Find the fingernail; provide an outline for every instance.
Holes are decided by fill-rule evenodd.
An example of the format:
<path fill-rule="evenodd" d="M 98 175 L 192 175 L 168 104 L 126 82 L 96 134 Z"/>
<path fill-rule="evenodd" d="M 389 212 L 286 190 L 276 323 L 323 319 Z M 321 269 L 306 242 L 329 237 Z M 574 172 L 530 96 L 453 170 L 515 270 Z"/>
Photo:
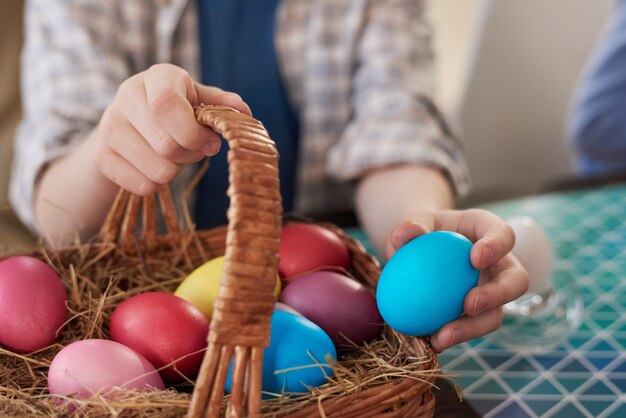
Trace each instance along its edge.
<path fill-rule="evenodd" d="M 211 142 L 205 146 L 202 151 L 205 155 L 210 156 L 216 155 L 219 150 L 220 150 L 221 144 L 220 142 Z"/>
<path fill-rule="evenodd" d="M 444 329 L 436 335 L 436 339 L 442 351 L 448 348 L 452 343 L 454 337 L 455 331 L 453 330 L 448 329 Z"/>
<path fill-rule="evenodd" d="M 492 249 L 488 246 L 485 245 L 483 248 L 483 254 L 481 263 L 481 267 L 483 268 L 490 265 L 492 263 L 493 253 Z"/>
<path fill-rule="evenodd" d="M 392 233 L 390 242 L 394 250 L 398 250 L 403 244 L 405 241 L 404 235 L 400 232 L 396 232 L 397 230 Z"/>
<path fill-rule="evenodd" d="M 488 307 L 489 303 L 489 299 L 486 295 L 482 294 L 480 294 L 476 300 L 474 308 L 474 314 L 478 314 L 482 312 Z"/>
<path fill-rule="evenodd" d="M 447 347 L 450 347 L 462 341 L 462 331 L 456 328 L 452 331 Z"/>
<path fill-rule="evenodd" d="M 439 353 L 445 350 L 445 347 L 442 347 L 441 343 L 440 343 L 439 339 L 436 334 L 433 334 L 430 339 L 431 345 L 435 352 Z"/>
<path fill-rule="evenodd" d="M 393 248 L 396 250 L 408 242 L 422 231 L 415 232 L 421 228 L 421 226 L 412 222 L 408 222 L 400 225 L 393 230 L 390 241 Z"/>

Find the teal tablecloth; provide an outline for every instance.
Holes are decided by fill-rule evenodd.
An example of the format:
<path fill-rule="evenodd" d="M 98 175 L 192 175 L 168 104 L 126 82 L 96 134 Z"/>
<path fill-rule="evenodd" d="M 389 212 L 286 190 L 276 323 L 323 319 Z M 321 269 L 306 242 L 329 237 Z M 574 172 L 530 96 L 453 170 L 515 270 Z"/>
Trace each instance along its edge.
<path fill-rule="evenodd" d="M 508 351 L 496 344 L 496 335 L 471 341 L 448 350 L 439 356 L 445 372 L 461 375 L 454 379 L 462 385 L 464 398 L 485 417 L 512 418 L 522 417 L 593 418 L 626 418 L 626 186 L 619 185 L 580 191 L 549 194 L 491 204 L 485 207 L 505 218 L 518 215 L 526 215 L 535 219 L 546 231 L 554 248 L 556 257 L 553 278 L 557 286 L 567 286 L 572 283 L 582 292 L 585 311 L 581 326 L 557 348 L 541 354 Z M 360 238 L 364 237 L 353 231 Z"/>

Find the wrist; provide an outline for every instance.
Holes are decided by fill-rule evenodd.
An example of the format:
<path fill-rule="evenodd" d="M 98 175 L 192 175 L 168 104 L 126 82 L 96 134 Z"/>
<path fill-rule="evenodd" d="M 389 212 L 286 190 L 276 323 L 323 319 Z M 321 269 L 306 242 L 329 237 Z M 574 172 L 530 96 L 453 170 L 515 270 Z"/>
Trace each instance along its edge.
<path fill-rule="evenodd" d="M 98 156 L 101 151 L 102 142 L 99 137 L 101 134 L 98 126 L 85 138 L 87 139 L 68 157 L 72 160 L 68 163 L 70 170 L 76 173 L 84 173 L 83 181 L 86 186 L 93 186 L 91 193 L 101 194 L 104 196 L 109 196 L 115 193 L 119 187 L 112 180 L 105 176 L 99 167 L 98 160 Z"/>
<path fill-rule="evenodd" d="M 390 232 L 401 223 L 406 220 L 427 222 L 426 226 L 431 223 L 435 213 L 441 210 L 450 209 L 454 201 L 452 188 L 448 180 L 441 171 L 433 167 L 412 165 L 403 165 L 373 171 L 365 175 L 358 185 L 356 195 L 356 206 L 361 225 L 367 233 L 370 239 L 379 252 L 383 249 Z"/>
<path fill-rule="evenodd" d="M 37 227 L 39 234 L 49 237 L 53 244 L 61 246 L 70 242 L 76 238 L 77 234 L 82 239 L 88 238 L 95 233 L 101 224 L 119 188 L 101 173 L 94 161 L 93 142 L 91 136 L 96 133 L 93 131 L 81 144 L 70 153 L 51 162 L 42 174 L 38 182 L 35 195 L 34 204 Z"/>

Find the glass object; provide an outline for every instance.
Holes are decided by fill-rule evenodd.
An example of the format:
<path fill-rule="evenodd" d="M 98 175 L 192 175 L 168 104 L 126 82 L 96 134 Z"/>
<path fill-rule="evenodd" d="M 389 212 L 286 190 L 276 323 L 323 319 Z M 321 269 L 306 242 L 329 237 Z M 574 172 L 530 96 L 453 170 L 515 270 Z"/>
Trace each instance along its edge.
<path fill-rule="evenodd" d="M 551 279 L 552 267 L 554 256 L 548 237 L 543 230 L 531 217 L 516 217 L 506 220 L 516 233 L 516 244 L 512 251 L 529 273 L 530 286 L 528 292 L 516 300 L 505 305 L 503 324 L 496 336 L 496 343 L 513 350 L 548 351 L 558 345 L 579 326 L 583 313 L 582 297 L 573 284 L 558 289 Z"/>

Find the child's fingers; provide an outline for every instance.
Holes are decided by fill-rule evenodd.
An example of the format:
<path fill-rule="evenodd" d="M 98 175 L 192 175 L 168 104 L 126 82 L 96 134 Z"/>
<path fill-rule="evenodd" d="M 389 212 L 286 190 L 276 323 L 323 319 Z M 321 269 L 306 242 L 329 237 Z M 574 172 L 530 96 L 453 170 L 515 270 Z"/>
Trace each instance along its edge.
<path fill-rule="evenodd" d="M 411 240 L 429 232 L 427 227 L 420 223 L 412 221 L 407 221 L 398 225 L 390 234 L 385 244 L 385 254 L 387 258 L 391 257 L 399 248 Z"/>
<path fill-rule="evenodd" d="M 472 248 L 470 255 L 473 266 L 478 269 L 484 269 L 503 257 L 511 251 L 515 242 L 515 235 L 511 227 L 503 221 L 498 219 L 489 227 L 485 230 L 484 234 L 479 236 Z"/>
<path fill-rule="evenodd" d="M 445 211 L 438 214 L 435 225 L 435 230 L 445 230 L 458 232 L 474 242 L 470 255 L 473 266 L 478 269 L 483 269 L 498 260 L 511 251 L 515 241 L 513 229 L 498 216 L 488 211 L 480 209 L 469 209 L 460 211 L 455 210 Z"/>
<path fill-rule="evenodd" d="M 144 82 L 148 111 L 149 115 L 183 148 L 195 151 L 207 153 L 211 151 L 208 147 L 210 143 L 218 140 L 215 134 L 211 134 L 209 129 L 197 123 L 191 103 L 185 93 L 187 89 L 186 85 L 194 81 L 183 78 L 187 76 L 174 72 L 162 74 L 148 71 L 145 76 Z"/>
<path fill-rule="evenodd" d="M 126 118 L 134 128 L 148 143 L 157 154 L 174 162 L 180 164 L 194 163 L 199 161 L 208 155 L 212 156 L 219 150 L 221 141 L 214 131 L 206 127 L 198 125 L 205 133 L 207 145 L 214 144 L 213 147 L 214 152 L 206 152 L 209 150 L 197 151 L 189 150 L 182 147 L 152 116 L 148 107 L 145 91 L 142 83 L 141 88 L 134 92 L 127 92 L 118 100 L 123 101 L 124 111 L 116 113 L 123 113 L 119 119 Z"/>
<path fill-rule="evenodd" d="M 100 154 L 96 162 L 101 172 L 109 179 L 123 188 L 135 194 L 142 196 L 147 196 L 153 193 L 157 189 L 157 184 L 149 179 L 127 161 L 111 149 Z"/>
<path fill-rule="evenodd" d="M 431 342 L 433 349 L 437 352 L 441 352 L 454 345 L 485 335 L 494 331 L 500 327 L 503 317 L 503 313 L 501 308 L 496 308 L 487 311 L 479 315 L 471 317 L 466 316 L 445 325 L 435 334 L 431 338 Z"/>
<path fill-rule="evenodd" d="M 204 104 L 210 104 L 228 106 L 233 108 L 249 116 L 253 116 L 249 107 L 238 94 L 232 92 L 228 92 L 216 87 L 204 85 L 196 82 L 194 85 L 198 98 L 196 103 L 191 103 L 195 105 Z"/>
<path fill-rule="evenodd" d="M 460 211 L 454 210 L 444 211 L 437 215 L 437 224 L 435 229 L 454 231 L 463 235 L 475 243 L 484 238 L 488 238 L 486 242 L 494 241 L 502 248 L 494 248 L 498 253 L 503 255 L 509 252 L 514 243 L 514 234 L 511 228 L 500 217 L 493 213 L 482 209 L 470 209 Z"/>
<path fill-rule="evenodd" d="M 485 311 L 499 307 L 518 298 L 527 291 L 529 283 L 528 278 L 528 274 L 516 258 L 511 255 L 507 255 L 501 260 L 492 265 L 487 274 L 491 277 L 488 281 L 472 289 L 466 296 L 464 304 L 464 311 L 471 316 L 475 316 Z"/>
<path fill-rule="evenodd" d="M 179 165 L 157 154 L 137 131 L 133 127 L 128 124 L 123 124 L 116 127 L 114 131 L 108 140 L 108 142 L 114 152 L 126 160 L 151 181 L 158 184 L 166 184 L 170 182 L 177 176 L 181 169 Z"/>

